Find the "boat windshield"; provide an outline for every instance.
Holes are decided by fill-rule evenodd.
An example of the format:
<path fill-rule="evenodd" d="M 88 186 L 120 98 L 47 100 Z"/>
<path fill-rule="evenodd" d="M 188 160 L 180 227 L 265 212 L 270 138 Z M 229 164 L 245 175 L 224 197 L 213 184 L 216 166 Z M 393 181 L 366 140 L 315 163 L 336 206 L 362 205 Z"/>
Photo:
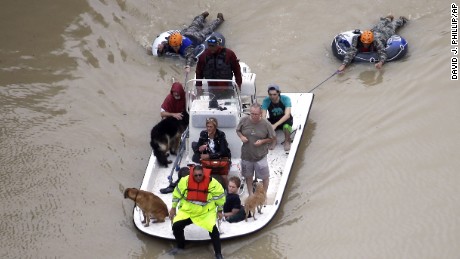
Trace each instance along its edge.
<path fill-rule="evenodd" d="M 191 102 L 196 99 L 214 101 L 226 101 L 230 99 L 238 99 L 239 91 L 235 81 L 230 80 L 226 80 L 208 79 L 198 80 L 194 79 L 187 82 L 188 101 Z"/>

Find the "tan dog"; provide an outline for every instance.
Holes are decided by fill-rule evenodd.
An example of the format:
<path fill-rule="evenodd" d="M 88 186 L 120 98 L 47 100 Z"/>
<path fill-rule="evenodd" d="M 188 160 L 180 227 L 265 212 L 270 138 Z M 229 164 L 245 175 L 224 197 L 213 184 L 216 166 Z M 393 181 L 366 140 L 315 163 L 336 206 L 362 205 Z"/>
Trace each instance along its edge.
<path fill-rule="evenodd" d="M 255 220 L 256 220 L 255 215 L 256 207 L 259 214 L 263 214 L 262 213 L 261 211 L 266 199 L 266 194 L 262 183 L 258 182 L 257 184 L 256 182 L 256 189 L 254 193 L 248 197 L 246 198 L 244 206 L 245 212 L 245 221 L 247 221 L 248 216 L 250 211 L 251 212 L 254 219 Z"/>
<path fill-rule="evenodd" d="M 127 188 L 124 193 L 124 199 L 128 198 L 134 201 L 137 206 L 141 209 L 143 213 L 144 219 L 141 223 L 145 223 L 145 227 L 149 226 L 150 220 L 151 218 L 155 219 L 154 223 L 165 222 L 165 218 L 169 216 L 169 213 L 166 205 L 161 198 L 150 192 L 145 191 L 134 188 Z"/>

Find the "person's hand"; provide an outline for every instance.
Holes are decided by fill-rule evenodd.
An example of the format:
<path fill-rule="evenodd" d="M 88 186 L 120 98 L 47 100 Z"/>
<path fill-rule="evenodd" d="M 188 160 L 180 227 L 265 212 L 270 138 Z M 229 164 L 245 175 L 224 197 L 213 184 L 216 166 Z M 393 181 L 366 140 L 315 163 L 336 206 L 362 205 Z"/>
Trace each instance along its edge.
<path fill-rule="evenodd" d="M 201 152 L 203 152 L 207 149 L 207 145 L 201 145 L 198 150 Z"/>
<path fill-rule="evenodd" d="M 338 73 L 342 73 L 346 66 L 347 65 L 343 64 L 338 68 L 337 72 L 338 70 Z"/>
<path fill-rule="evenodd" d="M 175 113 L 171 116 L 178 120 L 182 120 L 183 118 L 183 117 L 182 113 Z"/>
<path fill-rule="evenodd" d="M 201 154 L 200 158 L 203 159 L 209 159 L 210 157 L 210 155 L 208 154 Z"/>
<path fill-rule="evenodd" d="M 273 131 L 274 130 L 276 130 L 277 126 L 274 124 L 272 124 Z"/>
<path fill-rule="evenodd" d="M 163 43 L 159 43 L 161 44 L 158 44 L 157 49 L 157 55 L 160 56 L 164 54 L 164 49 L 165 47 Z"/>
<path fill-rule="evenodd" d="M 253 144 L 258 147 L 259 146 L 263 145 L 263 143 L 264 145 L 263 140 L 259 140 L 261 139 L 258 140 Z"/>
<path fill-rule="evenodd" d="M 169 212 L 169 217 L 171 220 L 171 222 L 174 218 L 176 214 L 176 208 L 171 208 Z"/>
<path fill-rule="evenodd" d="M 245 136 L 241 136 L 240 138 L 243 143 L 244 143 L 248 142 L 248 140 Z"/>
<path fill-rule="evenodd" d="M 190 67 L 191 66 L 187 65 L 183 68 L 185 68 L 185 72 L 188 73 L 190 72 Z"/>
<path fill-rule="evenodd" d="M 381 61 L 377 63 L 376 62 L 375 66 L 377 69 L 381 69 L 383 65 L 383 62 Z"/>
<path fill-rule="evenodd" d="M 223 216 L 223 215 L 222 211 L 218 211 L 217 215 L 219 220 L 222 220 Z"/>

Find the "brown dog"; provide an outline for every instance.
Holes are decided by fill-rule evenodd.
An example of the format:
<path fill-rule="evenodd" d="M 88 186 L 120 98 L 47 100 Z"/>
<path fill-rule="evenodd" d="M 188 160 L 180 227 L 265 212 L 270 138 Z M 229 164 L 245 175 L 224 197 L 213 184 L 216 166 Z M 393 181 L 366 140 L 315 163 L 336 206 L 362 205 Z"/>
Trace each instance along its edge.
<path fill-rule="evenodd" d="M 124 199 L 128 198 L 134 201 L 137 206 L 141 209 L 143 213 L 144 219 L 141 223 L 145 223 L 145 227 L 149 226 L 150 220 L 151 218 L 155 219 L 154 223 L 161 222 L 165 222 L 165 218 L 169 216 L 169 213 L 166 205 L 161 198 L 150 192 L 145 191 L 134 188 L 127 188 L 124 192 Z"/>
<path fill-rule="evenodd" d="M 256 207 L 259 214 L 263 214 L 262 213 L 261 211 L 266 199 L 266 194 L 262 183 L 258 182 L 257 184 L 256 182 L 256 189 L 254 193 L 248 197 L 246 198 L 244 206 L 245 212 L 245 221 L 247 221 L 248 216 L 250 211 L 251 212 L 254 219 L 255 220 L 256 220 L 255 215 Z"/>

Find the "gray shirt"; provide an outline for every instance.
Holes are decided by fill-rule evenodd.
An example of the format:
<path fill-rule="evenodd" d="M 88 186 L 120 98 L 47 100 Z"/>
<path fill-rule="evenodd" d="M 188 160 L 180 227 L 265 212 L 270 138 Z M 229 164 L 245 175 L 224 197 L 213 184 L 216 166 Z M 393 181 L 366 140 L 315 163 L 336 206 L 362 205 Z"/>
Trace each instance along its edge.
<path fill-rule="evenodd" d="M 257 147 L 253 144 L 258 140 L 276 137 L 275 136 L 275 132 L 273 129 L 271 124 L 264 118 L 257 123 L 256 124 L 251 121 L 249 116 L 242 118 L 239 123 L 237 127 L 237 131 L 241 132 L 249 141 L 243 144 L 241 150 L 241 159 L 254 162 L 258 161 L 265 157 L 268 153 L 270 143 L 265 144 Z"/>

